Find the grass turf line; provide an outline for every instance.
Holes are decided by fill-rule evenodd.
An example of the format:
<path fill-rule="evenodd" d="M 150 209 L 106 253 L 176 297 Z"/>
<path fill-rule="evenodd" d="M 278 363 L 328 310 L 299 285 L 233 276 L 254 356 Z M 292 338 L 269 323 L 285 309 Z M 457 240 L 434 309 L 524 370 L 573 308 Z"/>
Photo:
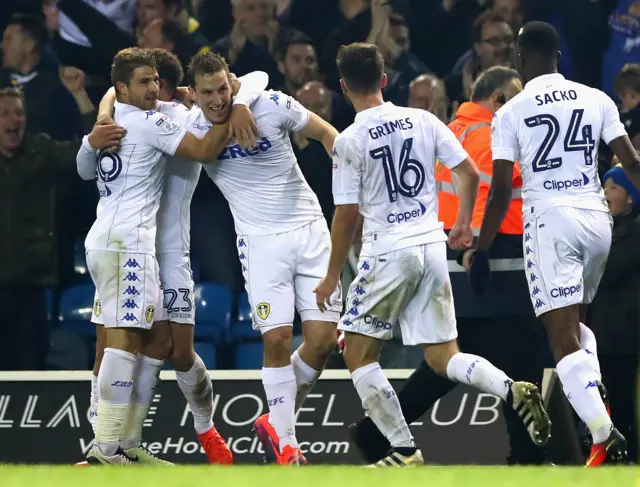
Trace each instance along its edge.
<path fill-rule="evenodd" d="M 0 466 L 1 487 L 116 487 L 120 485 L 171 487 L 190 487 L 201 484 L 229 487 L 248 486 L 293 486 L 301 484 L 305 487 L 394 487 L 423 487 L 427 485 L 435 487 L 528 487 L 539 486 L 600 487 L 604 485 L 618 487 L 638 487 L 639 467 L 608 467 L 591 469 L 560 467 L 442 467 L 370 469 L 344 466 L 313 466 L 298 468 L 271 466 L 238 466 L 228 467 L 198 466 L 156 467 L 114 467 L 8 466 Z"/>

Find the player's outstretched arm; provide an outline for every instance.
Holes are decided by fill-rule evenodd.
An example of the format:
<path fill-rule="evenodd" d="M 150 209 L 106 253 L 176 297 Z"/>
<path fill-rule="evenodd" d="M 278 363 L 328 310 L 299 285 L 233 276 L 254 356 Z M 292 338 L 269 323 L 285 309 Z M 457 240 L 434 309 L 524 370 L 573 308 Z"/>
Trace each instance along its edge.
<path fill-rule="evenodd" d="M 199 139 L 190 133 L 187 132 L 174 153 L 183 158 L 204 163 L 212 163 L 216 162 L 218 157 L 230 140 L 229 121 L 213 126 L 207 133 L 203 139 Z"/>
<path fill-rule="evenodd" d="M 628 135 L 622 136 L 609 141 L 609 145 L 636 187 L 640 189 L 640 157 L 629 139 Z"/>
<path fill-rule="evenodd" d="M 96 177 L 97 163 L 97 151 L 89 144 L 87 135 L 83 139 L 82 144 L 78 152 L 76 157 L 77 171 L 82 180 L 91 180 Z"/>
<path fill-rule="evenodd" d="M 300 133 L 305 137 L 316 140 L 322 143 L 326 151 L 331 158 L 333 155 L 333 147 L 335 139 L 338 135 L 338 131 L 330 124 L 314 113 L 310 112 L 309 120 L 305 128 Z"/>
<path fill-rule="evenodd" d="M 114 87 L 110 87 L 105 94 L 101 100 L 99 106 L 97 119 L 100 120 L 107 119 L 111 119 L 116 99 L 116 93 Z"/>

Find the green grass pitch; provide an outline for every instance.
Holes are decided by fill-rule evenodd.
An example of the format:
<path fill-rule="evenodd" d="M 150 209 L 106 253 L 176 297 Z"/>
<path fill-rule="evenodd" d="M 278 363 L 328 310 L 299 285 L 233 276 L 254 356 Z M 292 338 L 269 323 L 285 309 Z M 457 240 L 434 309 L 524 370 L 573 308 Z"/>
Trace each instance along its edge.
<path fill-rule="evenodd" d="M 112 468 L 39 466 L 0 466 L 0 486 L 5 487 L 147 487 L 191 487 L 195 486 L 238 487 L 283 487 L 287 486 L 302 487 L 461 487 L 531 487 L 535 486 L 602 487 L 640 487 L 639 475 L 640 469 L 633 467 L 607 467 L 594 469 L 550 467 L 527 468 L 523 467 L 440 467 L 371 469 L 341 466 L 312 466 L 300 468 L 271 466 L 241 466 L 225 467 L 203 466 L 178 466 L 173 468 L 117 467 Z"/>

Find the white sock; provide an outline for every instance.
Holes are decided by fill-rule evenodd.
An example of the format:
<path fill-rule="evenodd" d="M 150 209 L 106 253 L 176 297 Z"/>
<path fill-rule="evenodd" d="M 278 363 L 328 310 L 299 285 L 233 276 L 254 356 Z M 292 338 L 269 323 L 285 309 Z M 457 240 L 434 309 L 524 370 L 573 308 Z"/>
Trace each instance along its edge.
<path fill-rule="evenodd" d="M 96 427 L 97 423 L 97 418 L 99 403 L 99 396 L 98 377 L 92 374 L 91 383 L 91 395 L 90 400 L 89 421 L 95 436 Z"/>
<path fill-rule="evenodd" d="M 118 448 L 121 429 L 125 419 L 134 384 L 134 372 L 136 361 L 135 355 L 118 349 L 106 348 L 98 376 L 99 398 L 99 414 L 96 427 L 95 444 L 105 455 L 110 456 L 114 455 Z"/>
<path fill-rule="evenodd" d="M 592 366 L 588 355 L 584 349 L 566 356 L 557 363 L 556 369 L 563 386 L 564 392 L 575 411 L 590 430 L 595 445 L 606 441 L 612 428 L 612 423 L 596 385 L 597 375 Z"/>
<path fill-rule="evenodd" d="M 164 361 L 155 359 L 139 354 L 138 353 L 136 364 L 134 386 L 129 408 L 120 435 L 120 448 L 127 449 L 141 445 L 142 441 L 142 429 L 152 401 L 160 372 Z"/>
<path fill-rule="evenodd" d="M 300 356 L 300 355 L 297 349 L 291 357 L 291 360 L 296 378 L 297 392 L 295 403 L 295 412 L 299 409 L 305 400 L 307 396 L 315 384 L 322 372 L 315 369 L 308 365 Z"/>
<path fill-rule="evenodd" d="M 287 445 L 291 445 L 294 449 L 299 447 L 295 434 L 295 421 L 294 417 L 296 392 L 297 390 L 295 373 L 293 365 L 289 365 L 285 367 L 275 368 L 262 368 L 262 381 L 269 406 L 270 414 L 270 421 L 279 437 L 281 450 Z"/>
<path fill-rule="evenodd" d="M 203 434 L 210 430 L 213 426 L 212 415 L 213 417 L 213 398 L 212 383 L 202 359 L 196 354 L 195 362 L 189 371 L 184 372 L 176 371 L 176 376 L 178 384 L 191 410 L 194 422 L 194 428 L 197 434 Z"/>
<path fill-rule="evenodd" d="M 355 387 L 361 399 L 364 410 L 381 432 L 389 441 L 392 447 L 415 447 L 414 441 L 401 409 L 399 401 L 393 388 L 383 373 L 378 363 L 372 363 L 359 368 L 352 372 L 351 377 Z"/>
<path fill-rule="evenodd" d="M 513 382 L 503 371 L 499 369 L 482 357 L 476 355 L 459 352 L 452 356 L 447 366 L 447 375 L 450 380 L 465 384 L 470 384 L 475 388 L 487 393 L 500 397 L 504 401 L 506 401 L 510 387 Z"/>
<path fill-rule="evenodd" d="M 597 341 L 595 335 L 592 330 L 582 323 L 580 323 L 580 342 L 581 348 L 585 350 L 589 359 L 589 362 L 595 371 L 600 382 L 602 378 L 600 368 L 597 351 Z"/>

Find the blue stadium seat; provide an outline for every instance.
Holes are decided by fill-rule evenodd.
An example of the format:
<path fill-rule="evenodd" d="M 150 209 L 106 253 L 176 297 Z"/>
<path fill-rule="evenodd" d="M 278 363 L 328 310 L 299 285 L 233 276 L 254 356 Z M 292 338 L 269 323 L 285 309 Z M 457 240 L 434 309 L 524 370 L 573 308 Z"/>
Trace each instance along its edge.
<path fill-rule="evenodd" d="M 57 329 L 52 331 L 50 338 L 50 348 L 46 360 L 47 369 L 52 370 L 86 370 L 90 364 L 90 348 L 86 341 L 80 335 L 64 330 Z"/>
<path fill-rule="evenodd" d="M 201 358 L 206 366 L 207 370 L 213 370 L 217 368 L 217 364 L 216 347 L 210 343 L 202 342 L 195 342 L 194 346 L 196 352 Z"/>
<path fill-rule="evenodd" d="M 228 332 L 233 298 L 231 291 L 224 286 L 214 283 L 200 283 L 195 286 L 196 316 L 195 339 L 212 340 L 220 341 L 226 338 Z"/>
<path fill-rule="evenodd" d="M 240 343 L 235 347 L 234 354 L 234 368 L 241 370 L 248 370 L 261 369 L 263 362 L 263 344 L 260 342 L 248 342 L 246 343 Z"/>
<path fill-rule="evenodd" d="M 251 306 L 249 302 L 248 295 L 246 292 L 242 292 L 238 297 L 238 312 L 237 321 L 251 321 L 252 317 Z"/>
<path fill-rule="evenodd" d="M 95 326 L 90 323 L 92 309 L 95 290 L 94 285 L 78 285 L 65 290 L 62 294 L 60 301 L 59 312 L 58 318 L 59 322 L 58 329 L 87 336 L 95 336 Z"/>

